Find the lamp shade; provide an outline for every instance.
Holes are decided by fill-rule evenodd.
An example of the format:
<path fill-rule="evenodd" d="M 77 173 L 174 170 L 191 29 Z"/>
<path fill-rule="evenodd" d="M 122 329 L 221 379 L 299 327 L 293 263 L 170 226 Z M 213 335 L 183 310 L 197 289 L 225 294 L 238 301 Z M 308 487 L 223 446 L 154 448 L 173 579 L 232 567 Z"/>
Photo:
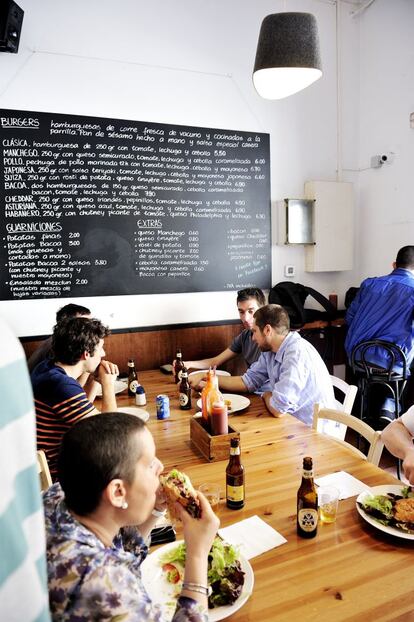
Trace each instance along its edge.
<path fill-rule="evenodd" d="M 253 75 L 253 83 L 259 95 L 267 99 L 280 99 L 304 89 L 322 76 L 317 22 L 313 14 L 300 12 L 284 12 L 268 15 L 262 22 L 257 49 Z"/>

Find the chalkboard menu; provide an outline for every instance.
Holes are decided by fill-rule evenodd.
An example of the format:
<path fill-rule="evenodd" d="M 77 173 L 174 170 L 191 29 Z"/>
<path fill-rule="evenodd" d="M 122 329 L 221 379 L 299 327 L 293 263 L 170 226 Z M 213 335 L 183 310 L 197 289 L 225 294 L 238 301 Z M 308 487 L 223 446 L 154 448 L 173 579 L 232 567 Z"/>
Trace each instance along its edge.
<path fill-rule="evenodd" d="M 92 117 L 9 110 L 0 110 L 1 165 L 0 170 L 0 228 L 2 240 L 0 251 L 0 300 L 39 298 L 234 290 L 249 286 L 270 287 L 271 251 L 269 151 L 269 135 Z"/>

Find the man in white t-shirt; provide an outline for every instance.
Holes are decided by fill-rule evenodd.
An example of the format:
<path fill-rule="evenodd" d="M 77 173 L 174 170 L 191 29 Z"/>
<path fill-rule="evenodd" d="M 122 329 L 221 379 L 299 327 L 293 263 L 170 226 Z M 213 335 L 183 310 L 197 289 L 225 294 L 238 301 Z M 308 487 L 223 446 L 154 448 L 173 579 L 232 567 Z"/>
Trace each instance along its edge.
<path fill-rule="evenodd" d="M 413 442 L 414 436 L 414 406 L 411 406 L 400 418 L 390 423 L 382 432 L 381 437 L 387 449 L 395 456 L 403 460 L 403 468 L 404 474 L 410 484 L 414 485 L 414 446 Z"/>

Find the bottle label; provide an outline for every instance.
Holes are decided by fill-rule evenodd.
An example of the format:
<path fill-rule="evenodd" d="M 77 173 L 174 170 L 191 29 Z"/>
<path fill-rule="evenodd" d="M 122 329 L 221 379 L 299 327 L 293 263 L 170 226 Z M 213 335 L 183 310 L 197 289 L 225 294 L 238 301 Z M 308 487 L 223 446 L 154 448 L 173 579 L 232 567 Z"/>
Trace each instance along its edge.
<path fill-rule="evenodd" d="M 244 486 L 234 486 L 226 485 L 226 498 L 230 501 L 236 502 L 243 501 L 244 499 Z"/>
<path fill-rule="evenodd" d="M 298 523 L 301 529 L 306 532 L 312 532 L 316 530 L 318 522 L 318 513 L 316 509 L 310 508 L 303 508 L 298 511 Z"/>
<path fill-rule="evenodd" d="M 313 470 L 303 470 L 303 478 L 306 479 L 313 479 L 314 475 Z"/>
<path fill-rule="evenodd" d="M 188 404 L 189 400 L 189 399 L 188 395 L 184 393 L 180 393 L 179 398 L 179 402 L 181 406 L 184 406 Z"/>
<path fill-rule="evenodd" d="M 136 380 L 134 380 L 129 383 L 129 388 L 131 392 L 136 393 L 137 389 L 139 385 L 138 381 Z"/>
<path fill-rule="evenodd" d="M 240 455 L 240 448 L 239 446 L 237 447 L 230 447 L 230 456 L 239 455 Z"/>

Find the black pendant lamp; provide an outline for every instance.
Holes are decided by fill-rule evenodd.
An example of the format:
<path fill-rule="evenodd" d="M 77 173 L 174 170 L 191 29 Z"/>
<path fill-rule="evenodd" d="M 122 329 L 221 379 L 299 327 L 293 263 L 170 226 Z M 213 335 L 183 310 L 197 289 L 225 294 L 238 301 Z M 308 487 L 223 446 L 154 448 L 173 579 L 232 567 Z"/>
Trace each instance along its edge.
<path fill-rule="evenodd" d="M 317 80 L 322 76 L 317 22 L 315 17 L 310 13 L 296 12 L 284 12 L 268 15 L 262 22 L 257 49 L 253 75 L 254 86 L 260 96 L 267 99 L 280 99 L 293 94 L 305 88 Z"/>

